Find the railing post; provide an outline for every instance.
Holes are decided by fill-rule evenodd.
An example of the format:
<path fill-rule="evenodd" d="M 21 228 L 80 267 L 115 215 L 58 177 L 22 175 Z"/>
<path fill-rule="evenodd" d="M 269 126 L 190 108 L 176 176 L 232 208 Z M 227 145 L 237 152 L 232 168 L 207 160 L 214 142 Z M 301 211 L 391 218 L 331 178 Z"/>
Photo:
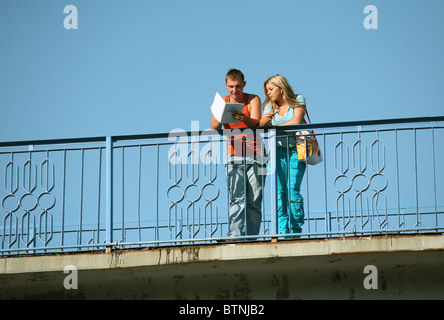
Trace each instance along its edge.
<path fill-rule="evenodd" d="M 112 137 L 108 136 L 106 138 L 106 243 L 111 244 L 113 240 L 112 237 L 113 230 L 112 219 L 112 159 L 113 161 L 112 152 Z"/>
<path fill-rule="evenodd" d="M 271 205 L 271 234 L 275 236 L 278 232 L 277 225 L 277 194 L 276 185 L 277 187 L 276 180 L 276 130 L 271 128 L 268 132 L 269 144 L 269 160 L 270 168 L 271 197 L 270 201 Z"/>
<path fill-rule="evenodd" d="M 330 232 L 331 234 L 331 212 L 329 211 L 327 211 L 325 217 L 325 226 L 327 237 L 329 237 L 331 236 Z"/>

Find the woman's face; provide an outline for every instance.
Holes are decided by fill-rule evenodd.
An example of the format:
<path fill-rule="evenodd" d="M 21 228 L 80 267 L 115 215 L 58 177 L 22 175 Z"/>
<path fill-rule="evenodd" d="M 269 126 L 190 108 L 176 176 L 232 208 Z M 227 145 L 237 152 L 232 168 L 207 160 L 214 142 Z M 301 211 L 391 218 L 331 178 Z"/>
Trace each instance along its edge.
<path fill-rule="evenodd" d="M 283 98 L 282 90 L 278 87 L 272 84 L 268 83 L 267 83 L 265 87 L 266 89 L 267 95 L 270 99 L 271 101 L 276 102 L 282 102 Z"/>

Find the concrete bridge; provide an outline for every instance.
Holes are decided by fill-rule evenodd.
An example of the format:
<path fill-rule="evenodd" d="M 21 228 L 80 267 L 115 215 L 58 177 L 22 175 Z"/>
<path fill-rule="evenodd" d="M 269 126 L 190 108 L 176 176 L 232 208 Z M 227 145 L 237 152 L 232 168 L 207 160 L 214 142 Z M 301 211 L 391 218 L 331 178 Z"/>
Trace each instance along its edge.
<path fill-rule="evenodd" d="M 0 299 L 121 299 L 244 300 L 343 299 L 444 299 L 444 236 L 440 234 L 416 234 L 412 235 L 394 235 L 324 239 L 279 240 L 162 247 L 146 247 L 135 249 L 96 251 L 79 253 L 6 257 L 0 259 Z"/>
<path fill-rule="evenodd" d="M 318 124 L 257 129 L 264 139 L 271 170 L 263 172 L 264 192 L 260 233 L 252 238 L 226 239 L 228 224 L 228 199 L 223 151 L 226 147 L 227 132 L 188 132 L 173 140 L 168 133 L 159 134 L 36 141 L 0 142 L 0 299 L 126 299 L 227 300 L 360 299 L 443 299 L 444 185 L 443 151 L 439 143 L 444 137 L 444 117 L 433 117 Z M 302 129 L 315 131 L 324 159 L 321 164 L 307 167 L 302 188 L 305 215 L 302 233 L 295 240 L 285 240 L 278 234 L 275 159 L 277 137 L 287 137 Z"/>

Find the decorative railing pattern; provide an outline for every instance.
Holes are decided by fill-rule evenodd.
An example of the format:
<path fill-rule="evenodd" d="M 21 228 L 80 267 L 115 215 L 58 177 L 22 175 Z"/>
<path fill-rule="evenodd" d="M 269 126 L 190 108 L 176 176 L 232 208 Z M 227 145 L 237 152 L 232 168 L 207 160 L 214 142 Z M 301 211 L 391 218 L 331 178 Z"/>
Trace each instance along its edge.
<path fill-rule="evenodd" d="M 338 225 L 338 229 L 340 229 L 340 215 L 342 219 L 342 228 L 345 229 L 351 224 L 354 231 L 359 226 L 363 229 L 372 219 L 376 218 L 377 228 L 382 229 L 387 225 L 387 201 L 384 192 L 388 186 L 388 182 L 383 171 L 385 167 L 385 144 L 379 140 L 378 131 L 373 141 L 369 147 L 361 138 L 360 132 L 358 132 L 358 137 L 351 147 L 344 141 L 341 133 L 340 140 L 335 147 L 335 168 L 338 173 L 334 180 L 333 184 L 335 189 L 339 194 L 336 203 L 336 218 Z M 349 194 L 353 190 L 357 194 L 353 197 L 354 217 L 346 214 L 351 211 L 352 206 Z M 370 200 L 365 191 L 371 191 Z M 346 181 L 342 183 L 342 189 L 339 182 L 342 179 Z M 351 167 L 355 170 L 351 173 Z M 370 149 L 370 155 L 367 154 Z"/>
<path fill-rule="evenodd" d="M 109 246 L 122 247 L 172 245 L 182 243 L 196 243 L 220 241 L 227 237 L 228 202 L 225 167 L 227 131 L 190 131 L 177 130 L 163 134 L 40 141 L 0 142 L 0 255 L 8 255 L 105 249 Z M 273 172 L 273 163 L 276 137 L 294 135 L 295 131 L 302 129 L 314 130 L 325 160 L 316 166 L 307 166 L 302 188 L 305 210 L 305 223 L 300 238 L 351 236 L 355 235 L 415 232 L 441 232 L 444 227 L 444 165 L 440 159 L 444 158 L 444 149 L 438 147 L 438 141 L 444 141 L 443 117 L 428 118 L 405 119 L 294 126 L 255 130 L 264 137 L 268 169 L 261 177 L 264 182 L 263 215 L 260 235 L 245 238 L 262 239 L 278 237 L 276 223 L 276 178 Z"/>

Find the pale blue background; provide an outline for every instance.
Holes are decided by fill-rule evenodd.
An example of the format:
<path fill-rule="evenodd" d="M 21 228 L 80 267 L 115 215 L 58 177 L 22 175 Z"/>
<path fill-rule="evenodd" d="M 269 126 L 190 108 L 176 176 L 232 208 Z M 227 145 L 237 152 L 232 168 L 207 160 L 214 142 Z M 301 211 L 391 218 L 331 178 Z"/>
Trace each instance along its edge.
<path fill-rule="evenodd" d="M 382 119 L 443 115 L 442 96 L 444 85 L 444 26 L 442 22 L 444 0 L 336 0 L 277 0 L 273 1 L 251 0 L 161 0 L 0 0 L 0 141 L 65 138 L 168 132 L 176 128 L 190 130 L 192 120 L 200 121 L 200 130 L 208 128 L 211 115 L 210 106 L 216 90 L 225 95 L 224 76 L 230 67 L 240 68 L 246 74 L 247 86 L 245 91 L 258 94 L 264 101 L 263 82 L 270 75 L 280 73 L 287 77 L 296 92 L 305 95 L 312 122 L 327 122 Z M 379 30 L 366 30 L 362 24 L 367 15 L 362 11 L 370 3 L 378 8 Z M 63 23 L 65 18 L 64 7 L 71 4 L 78 8 L 78 30 L 65 30 Z"/>

